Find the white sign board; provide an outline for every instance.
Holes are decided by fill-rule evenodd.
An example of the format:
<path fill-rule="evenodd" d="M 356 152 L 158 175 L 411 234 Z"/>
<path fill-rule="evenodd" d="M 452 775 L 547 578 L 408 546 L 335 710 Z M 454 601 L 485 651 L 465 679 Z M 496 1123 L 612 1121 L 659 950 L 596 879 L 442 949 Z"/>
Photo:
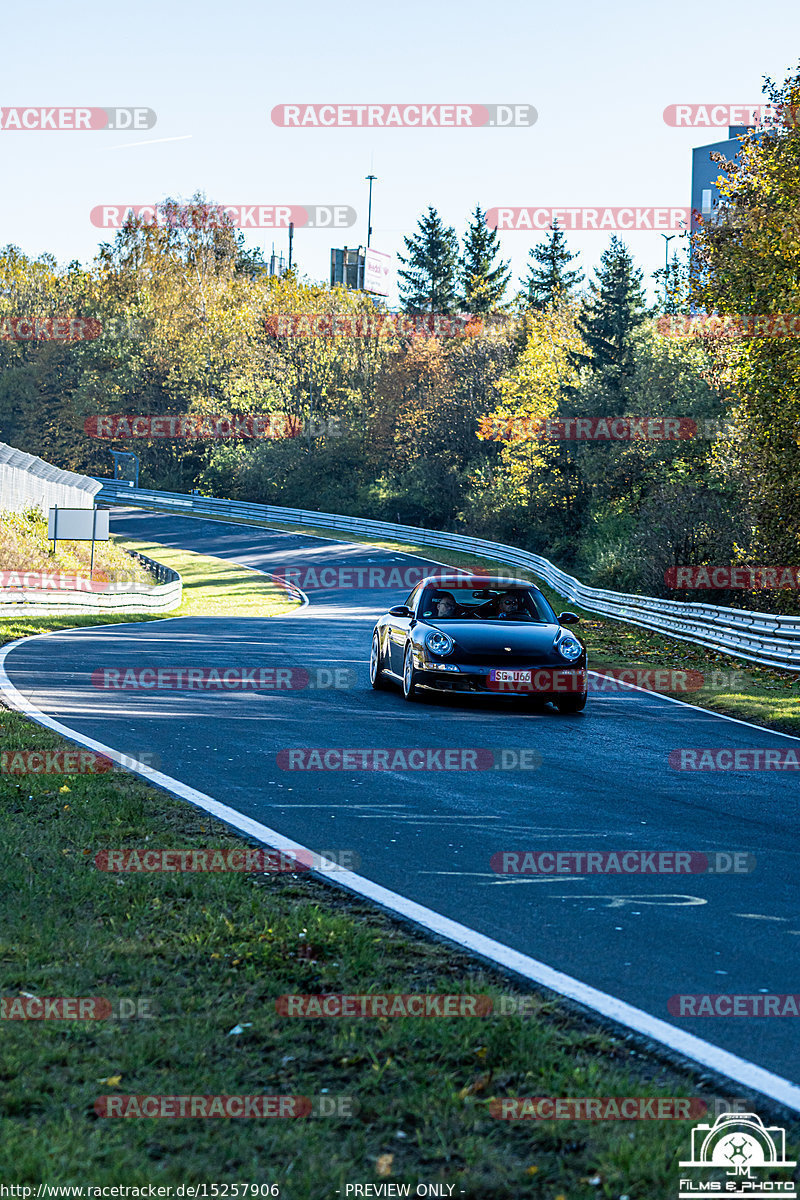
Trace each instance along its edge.
<path fill-rule="evenodd" d="M 83 540 L 87 541 L 98 540 L 104 541 L 109 540 L 109 517 L 110 513 L 109 509 L 73 508 L 50 508 L 48 518 L 48 538 L 62 540 Z"/>
<path fill-rule="evenodd" d="M 369 248 L 365 250 L 364 277 L 364 290 L 377 295 L 388 296 L 390 291 L 391 271 L 391 255 Z"/>

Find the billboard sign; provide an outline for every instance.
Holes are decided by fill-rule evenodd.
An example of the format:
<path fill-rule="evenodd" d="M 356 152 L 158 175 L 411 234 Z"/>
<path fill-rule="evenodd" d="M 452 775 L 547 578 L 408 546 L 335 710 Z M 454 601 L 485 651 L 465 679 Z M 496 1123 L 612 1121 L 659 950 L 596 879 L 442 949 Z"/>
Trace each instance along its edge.
<path fill-rule="evenodd" d="M 391 268 L 391 255 L 369 248 L 365 252 L 364 279 L 364 290 L 380 296 L 388 296 L 390 288 Z"/>
<path fill-rule="evenodd" d="M 79 508 L 50 508 L 48 520 L 48 538 L 62 540 L 109 540 L 109 509 Z"/>

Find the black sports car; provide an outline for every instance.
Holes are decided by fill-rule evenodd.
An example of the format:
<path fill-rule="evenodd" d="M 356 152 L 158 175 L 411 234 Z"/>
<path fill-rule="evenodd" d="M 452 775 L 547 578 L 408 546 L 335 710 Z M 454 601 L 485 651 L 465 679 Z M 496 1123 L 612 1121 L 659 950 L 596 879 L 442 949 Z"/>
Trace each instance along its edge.
<path fill-rule="evenodd" d="M 557 617 L 541 590 L 526 581 L 494 577 L 455 575 L 427 576 L 414 588 L 403 605 L 392 607 L 374 626 L 370 658 L 370 678 L 373 688 L 384 688 L 392 681 L 401 685 L 406 701 L 419 700 L 423 689 L 519 695 L 532 705 L 552 701 L 563 714 L 582 711 L 587 700 L 587 655 L 584 643 L 565 627 L 580 620 L 574 613 L 564 612 Z"/>

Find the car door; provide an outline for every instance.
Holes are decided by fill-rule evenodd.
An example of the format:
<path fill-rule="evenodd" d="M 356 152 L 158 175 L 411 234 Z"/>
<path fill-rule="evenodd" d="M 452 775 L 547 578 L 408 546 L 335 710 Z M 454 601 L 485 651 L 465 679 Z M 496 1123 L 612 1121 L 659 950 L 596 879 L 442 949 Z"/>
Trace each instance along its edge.
<path fill-rule="evenodd" d="M 397 675 L 402 675 L 404 655 L 408 632 L 414 619 L 410 617 L 388 616 L 388 637 L 390 669 Z M 407 608 L 413 612 L 422 589 L 422 584 L 418 584 L 403 603 Z"/>

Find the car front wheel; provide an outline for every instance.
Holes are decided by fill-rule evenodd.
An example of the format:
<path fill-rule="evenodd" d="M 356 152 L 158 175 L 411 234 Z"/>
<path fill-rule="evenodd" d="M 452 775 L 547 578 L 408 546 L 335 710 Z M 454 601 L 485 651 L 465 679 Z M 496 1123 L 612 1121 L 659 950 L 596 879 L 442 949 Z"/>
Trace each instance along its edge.
<path fill-rule="evenodd" d="M 587 692 L 580 695 L 559 696 L 555 701 L 556 706 L 560 714 L 572 714 L 580 712 L 585 708 L 587 701 Z"/>
<path fill-rule="evenodd" d="M 421 699 L 417 682 L 418 674 L 414 666 L 412 649 L 409 645 L 406 650 L 403 669 L 403 695 L 406 700 L 410 702 L 415 702 Z"/>

